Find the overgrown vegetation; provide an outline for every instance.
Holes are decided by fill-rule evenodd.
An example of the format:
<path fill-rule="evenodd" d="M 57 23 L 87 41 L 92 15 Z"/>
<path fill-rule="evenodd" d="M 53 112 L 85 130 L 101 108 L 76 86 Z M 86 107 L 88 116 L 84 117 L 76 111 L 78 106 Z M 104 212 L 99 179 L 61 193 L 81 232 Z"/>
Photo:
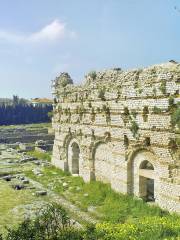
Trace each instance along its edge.
<path fill-rule="evenodd" d="M 82 230 L 81 232 L 72 225 L 70 219 L 67 214 L 66 210 L 59 205 L 55 204 L 50 204 L 48 205 L 36 214 L 36 218 L 32 220 L 33 219 L 25 219 L 17 228 L 13 229 L 8 229 L 8 232 L 6 237 L 1 239 L 12 240 L 78 240 L 82 239 Z"/>
<path fill-rule="evenodd" d="M 40 212 L 38 212 L 36 217 L 34 220 L 28 219 L 24 220 L 17 228 L 13 229 L 8 229 L 8 233 L 5 238 L 1 237 L 2 240 L 69 240 L 123 240 L 128 239 L 143 240 L 178 239 L 180 232 L 180 219 L 175 216 L 170 218 L 166 217 L 158 218 L 160 217 L 144 217 L 143 219 L 139 220 L 130 221 L 125 223 L 119 224 L 108 223 L 106 222 L 88 226 L 84 229 L 78 229 L 74 227 L 69 218 L 66 211 L 60 206 L 56 204 L 49 205 Z"/>
<path fill-rule="evenodd" d="M 102 89 L 99 89 L 98 93 L 98 97 L 103 101 L 107 100 L 105 98 L 105 88 L 100 88 Z"/>
<path fill-rule="evenodd" d="M 159 90 L 164 94 L 166 94 L 166 82 L 165 81 L 161 81 L 161 86 L 160 84 Z"/>
<path fill-rule="evenodd" d="M 38 159 L 44 160 L 51 161 L 51 158 L 52 152 L 40 152 L 35 150 L 33 151 L 29 151 L 28 153 L 29 155 Z"/>
<path fill-rule="evenodd" d="M 117 193 L 112 190 L 109 184 L 104 184 L 97 181 L 93 181 L 89 183 L 85 183 L 81 177 L 72 177 L 71 175 L 64 172 L 63 171 L 52 166 L 44 167 L 43 172 L 43 176 L 40 178 L 31 171 L 26 172 L 26 175 L 36 181 L 38 181 L 46 187 L 48 188 L 51 182 L 51 188 L 57 193 L 63 196 L 69 200 L 74 203 L 84 211 L 88 211 L 89 207 L 95 207 L 95 216 L 102 221 L 106 221 L 114 223 L 122 223 L 127 222 L 134 219 L 140 219 L 146 216 L 158 216 L 169 215 L 158 207 L 151 207 L 142 201 L 133 199 L 133 197 Z M 64 182 L 68 184 L 65 188 L 63 185 Z"/>
<path fill-rule="evenodd" d="M 176 105 L 174 102 L 174 99 L 175 98 L 171 97 L 169 99 L 169 109 L 171 116 L 171 123 L 173 128 L 177 127 L 178 131 L 180 131 L 180 105 L 179 101 Z"/>
<path fill-rule="evenodd" d="M 97 75 L 96 71 L 92 71 L 88 74 L 94 81 L 96 79 Z"/>
<path fill-rule="evenodd" d="M 131 121 L 131 125 L 130 129 L 132 133 L 134 138 L 138 136 L 137 135 L 139 128 L 138 124 L 134 121 Z"/>
<path fill-rule="evenodd" d="M 158 114 L 162 113 L 162 110 L 159 108 L 155 106 L 153 108 L 153 112 L 154 114 Z"/>

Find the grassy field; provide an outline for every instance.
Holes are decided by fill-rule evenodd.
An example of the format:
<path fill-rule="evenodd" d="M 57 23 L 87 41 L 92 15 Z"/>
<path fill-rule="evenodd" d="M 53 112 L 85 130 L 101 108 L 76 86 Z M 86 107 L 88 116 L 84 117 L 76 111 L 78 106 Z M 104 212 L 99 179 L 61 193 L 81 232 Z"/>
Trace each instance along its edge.
<path fill-rule="evenodd" d="M 62 195 L 69 200 L 70 200 L 82 209 L 82 210 L 87 211 L 90 209 L 94 209 L 90 212 L 101 221 L 105 221 L 113 223 L 118 223 L 133 222 L 146 216 L 159 216 L 157 217 L 167 216 L 172 219 L 176 217 L 175 215 L 172 216 L 165 211 L 156 206 L 150 206 L 141 200 L 134 199 L 133 197 L 117 193 L 112 190 L 108 184 L 104 184 L 100 182 L 95 182 L 85 183 L 81 177 L 73 177 L 54 167 L 51 166 L 42 168 L 43 176 L 40 178 L 34 175 L 32 171 L 27 171 L 26 175 L 31 178 L 42 183 L 45 187 L 49 188 L 58 193 Z M 67 187 L 62 185 L 67 182 Z"/>
<path fill-rule="evenodd" d="M 43 160 L 49 161 L 50 163 L 51 159 L 52 152 L 40 152 L 33 150 L 35 151 L 29 151 L 28 154 L 29 155 L 36 158 Z"/>
<path fill-rule="evenodd" d="M 24 128 L 37 130 L 37 128 L 48 128 L 52 126 L 52 124 L 50 123 L 39 123 L 35 124 L 28 124 L 16 125 L 12 125 L 4 126 L 0 125 L 0 129 L 9 129 Z"/>
<path fill-rule="evenodd" d="M 5 231 L 5 227 L 11 227 L 24 219 L 25 207 L 33 208 L 33 204 L 35 204 L 34 207 L 35 209 L 37 205 L 42 200 L 41 198 L 37 199 L 37 197 L 33 195 L 34 190 L 27 190 L 19 191 L 15 190 L 11 187 L 9 183 L 2 180 L 0 180 L 0 232 L 4 232 Z M 47 201 L 48 199 L 49 198 L 45 197 L 44 196 L 43 201 Z"/>

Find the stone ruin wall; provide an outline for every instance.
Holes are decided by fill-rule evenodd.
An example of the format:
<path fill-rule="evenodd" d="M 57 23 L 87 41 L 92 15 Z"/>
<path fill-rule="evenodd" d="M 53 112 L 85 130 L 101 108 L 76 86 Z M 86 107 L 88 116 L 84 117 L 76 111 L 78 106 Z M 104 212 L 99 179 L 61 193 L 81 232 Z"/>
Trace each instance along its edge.
<path fill-rule="evenodd" d="M 92 72 L 85 76 L 85 83 L 81 86 L 75 86 L 67 73 L 63 73 L 53 81 L 54 108 L 53 127 L 55 131 L 55 138 L 53 152 L 52 163 L 61 169 L 69 171 L 73 174 L 82 176 L 85 181 L 95 180 L 99 180 L 106 183 L 110 183 L 112 188 L 118 192 L 130 194 L 141 198 L 145 197 L 147 190 L 146 179 L 153 179 L 154 185 L 154 198 L 156 203 L 163 208 L 180 213 L 180 168 L 179 131 L 177 126 L 172 126 L 171 118 L 173 106 L 179 106 L 180 98 L 180 64 L 170 62 L 165 64 L 152 66 L 148 68 L 129 71 L 123 71 L 118 68 L 101 72 Z M 146 161 L 154 168 L 142 167 Z"/>

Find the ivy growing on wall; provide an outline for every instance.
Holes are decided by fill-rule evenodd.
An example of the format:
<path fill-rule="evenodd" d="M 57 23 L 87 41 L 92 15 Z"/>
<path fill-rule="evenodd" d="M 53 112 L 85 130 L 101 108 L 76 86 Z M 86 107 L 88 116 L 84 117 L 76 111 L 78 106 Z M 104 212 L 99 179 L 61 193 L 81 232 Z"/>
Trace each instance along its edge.
<path fill-rule="evenodd" d="M 166 81 L 161 81 L 161 86 L 160 84 L 159 90 L 164 94 L 166 94 Z"/>
<path fill-rule="evenodd" d="M 180 133 L 180 103 L 176 104 L 174 104 L 173 108 L 172 106 L 170 110 L 171 114 L 171 123 L 173 127 L 177 127 L 177 128 Z"/>
<path fill-rule="evenodd" d="M 134 121 L 131 121 L 131 125 L 130 129 L 132 133 L 134 138 L 138 137 L 137 136 L 137 135 L 139 128 L 138 124 Z"/>
<path fill-rule="evenodd" d="M 101 88 L 100 90 L 99 88 L 98 94 L 98 98 L 99 98 L 103 101 L 107 100 L 105 98 L 105 88 Z"/>
<path fill-rule="evenodd" d="M 155 106 L 153 108 L 153 113 L 155 114 L 159 114 L 163 111 L 161 109 Z"/>

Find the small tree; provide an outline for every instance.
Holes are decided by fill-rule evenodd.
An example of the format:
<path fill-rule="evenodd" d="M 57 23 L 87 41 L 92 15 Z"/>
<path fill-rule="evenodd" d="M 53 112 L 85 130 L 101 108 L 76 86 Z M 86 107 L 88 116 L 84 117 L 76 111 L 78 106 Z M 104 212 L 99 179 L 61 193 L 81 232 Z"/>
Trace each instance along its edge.
<path fill-rule="evenodd" d="M 89 74 L 89 75 L 94 81 L 96 79 L 97 75 L 96 71 L 91 71 Z"/>

